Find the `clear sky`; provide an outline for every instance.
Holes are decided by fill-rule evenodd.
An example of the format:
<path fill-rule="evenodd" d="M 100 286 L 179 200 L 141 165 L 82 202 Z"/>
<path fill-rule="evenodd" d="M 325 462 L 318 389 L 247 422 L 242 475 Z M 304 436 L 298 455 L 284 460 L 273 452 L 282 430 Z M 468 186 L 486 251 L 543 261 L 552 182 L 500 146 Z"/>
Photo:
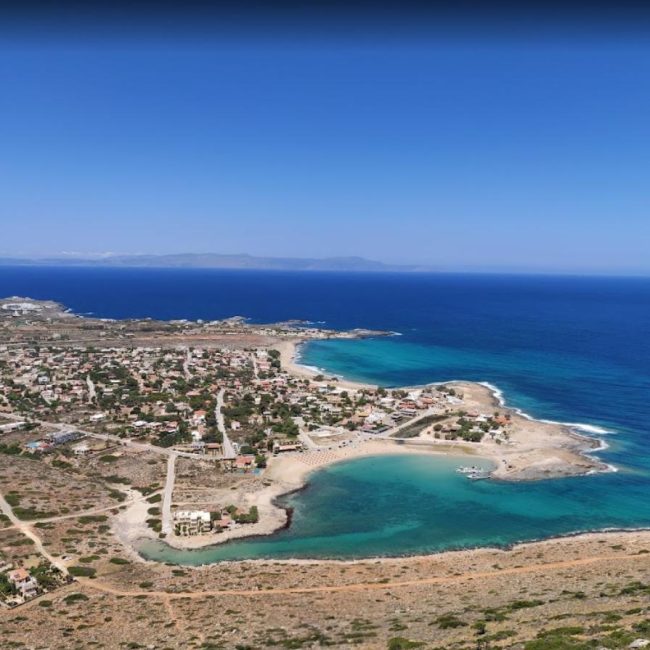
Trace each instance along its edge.
<path fill-rule="evenodd" d="M 470 30 L 391 29 L 343 32 L 301 28 L 252 30 L 242 20 L 235 29 L 209 31 L 185 25 L 156 32 L 107 30 L 99 35 L 76 28 L 4 32 L 0 39 L 0 255 L 116 252 L 121 253 L 211 252 L 304 257 L 359 255 L 388 262 L 424 264 L 443 269 L 462 269 L 650 273 L 650 43 L 642 30 L 626 36 L 605 26 L 594 33 Z"/>

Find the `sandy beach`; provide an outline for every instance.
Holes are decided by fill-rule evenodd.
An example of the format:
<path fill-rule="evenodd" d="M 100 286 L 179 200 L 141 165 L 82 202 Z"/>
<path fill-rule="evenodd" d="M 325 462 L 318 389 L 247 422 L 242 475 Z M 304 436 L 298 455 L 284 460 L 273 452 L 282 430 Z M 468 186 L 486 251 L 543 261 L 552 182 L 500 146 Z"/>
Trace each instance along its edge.
<path fill-rule="evenodd" d="M 416 443 L 405 445 L 383 440 L 370 440 L 353 446 L 338 447 L 334 449 L 283 455 L 271 458 L 263 476 L 267 485 L 261 490 L 240 488 L 234 493 L 230 490 L 224 490 L 222 495 L 214 495 L 217 500 L 221 496 L 226 500 L 236 500 L 246 508 L 257 506 L 260 520 L 255 524 L 239 525 L 219 533 L 186 537 L 172 535 L 165 538 L 166 543 L 177 549 L 193 549 L 222 543 L 237 538 L 272 534 L 287 525 L 288 518 L 285 510 L 275 504 L 276 498 L 306 486 L 310 473 L 335 463 L 365 457 L 401 454 L 434 455 L 456 455 L 473 454 L 473 450 L 451 445 L 440 445 L 434 449 Z M 122 512 L 116 519 L 115 532 L 122 541 L 129 544 L 144 538 L 154 539 L 159 537 L 145 524 L 146 508 L 140 504 L 134 504 Z"/>
<path fill-rule="evenodd" d="M 349 390 L 376 389 L 377 385 L 356 382 L 339 377 L 325 371 L 321 373 L 319 370 L 300 364 L 298 359 L 299 355 L 299 347 L 307 341 L 300 340 L 283 340 L 272 346 L 280 352 L 280 356 L 282 368 L 291 374 L 298 377 L 312 379 L 321 374 L 327 378 L 329 383 L 334 383 L 339 386 Z"/>

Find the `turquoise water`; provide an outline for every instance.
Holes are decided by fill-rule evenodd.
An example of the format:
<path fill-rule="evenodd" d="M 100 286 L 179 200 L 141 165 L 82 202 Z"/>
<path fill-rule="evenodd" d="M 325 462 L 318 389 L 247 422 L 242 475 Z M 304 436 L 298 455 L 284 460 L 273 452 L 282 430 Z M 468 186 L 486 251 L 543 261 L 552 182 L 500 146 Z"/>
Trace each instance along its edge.
<path fill-rule="evenodd" d="M 158 541 L 144 543 L 139 550 L 148 559 L 193 565 L 222 561 L 261 558 L 354 558 L 428 553 L 450 549 L 492 545 L 504 546 L 515 542 L 599 528 L 650 525 L 650 506 L 644 482 L 633 472 L 516 484 L 491 480 L 471 481 L 454 471 L 459 464 L 466 464 L 468 459 L 412 455 L 396 455 L 358 459 L 340 463 L 314 473 L 307 489 L 284 498 L 283 505 L 295 508 L 292 526 L 271 536 L 231 542 L 196 551 L 177 551 Z"/>

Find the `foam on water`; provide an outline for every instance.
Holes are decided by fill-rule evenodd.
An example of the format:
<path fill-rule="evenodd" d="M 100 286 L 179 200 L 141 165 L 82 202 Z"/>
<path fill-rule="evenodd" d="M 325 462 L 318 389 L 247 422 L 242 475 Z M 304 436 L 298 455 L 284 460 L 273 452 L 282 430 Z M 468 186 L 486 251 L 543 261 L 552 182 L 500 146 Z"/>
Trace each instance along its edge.
<path fill-rule="evenodd" d="M 544 423 L 561 425 L 582 431 L 582 432 L 594 435 L 606 435 L 616 433 L 615 431 L 609 430 L 599 426 L 585 423 L 565 422 L 540 418 L 536 418 L 515 406 L 509 406 L 506 402 L 503 391 L 490 382 L 481 381 L 477 383 L 490 389 L 501 407 L 513 409 L 519 415 L 531 421 L 536 420 Z"/>

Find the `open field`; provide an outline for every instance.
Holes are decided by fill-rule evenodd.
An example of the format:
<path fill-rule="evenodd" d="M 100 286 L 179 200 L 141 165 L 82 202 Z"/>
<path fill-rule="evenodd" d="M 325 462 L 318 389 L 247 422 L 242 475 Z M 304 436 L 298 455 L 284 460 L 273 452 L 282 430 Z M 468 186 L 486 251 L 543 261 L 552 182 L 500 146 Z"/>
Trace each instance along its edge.
<path fill-rule="evenodd" d="M 37 601 L 15 612 L 0 613 L 9 647 L 88 647 L 109 648 L 132 647 L 242 648 L 295 647 L 388 648 L 390 640 L 401 637 L 431 648 L 583 648 L 577 643 L 594 638 L 605 648 L 621 648 L 647 634 L 650 606 L 647 587 L 650 580 L 650 533 L 612 533 L 530 544 L 507 551 L 480 550 L 413 559 L 342 563 L 328 562 L 291 564 L 276 562 L 238 563 L 191 569 L 151 565 L 123 565 L 92 580 L 82 580 L 57 593 L 48 607 L 40 607 Z M 548 640 L 562 637 L 566 645 L 552 646 Z M 540 645 L 539 637 L 544 635 L 549 645 Z"/>

